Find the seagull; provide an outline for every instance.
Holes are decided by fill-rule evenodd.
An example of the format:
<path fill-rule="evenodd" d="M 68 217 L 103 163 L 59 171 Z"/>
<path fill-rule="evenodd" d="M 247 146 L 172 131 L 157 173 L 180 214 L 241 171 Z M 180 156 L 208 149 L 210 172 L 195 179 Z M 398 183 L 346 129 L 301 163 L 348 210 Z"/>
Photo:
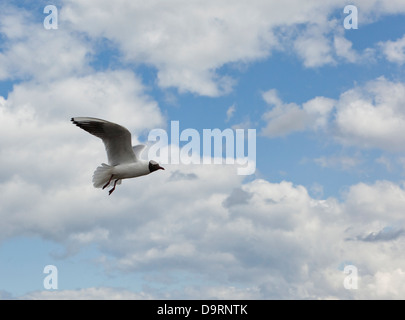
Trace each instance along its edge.
<path fill-rule="evenodd" d="M 122 126 L 102 119 L 87 117 L 75 117 L 70 120 L 77 126 L 102 140 L 106 149 L 108 160 L 108 164 L 103 163 L 95 170 L 92 181 L 95 188 L 100 188 L 104 189 L 113 183 L 113 187 L 109 192 L 110 196 L 115 189 L 117 184 L 120 184 L 123 179 L 133 178 L 149 174 L 160 169 L 165 170 L 156 161 L 152 160 L 149 161 L 141 159 L 141 154 L 146 146 L 142 144 L 138 145 L 132 147 L 130 131 Z"/>

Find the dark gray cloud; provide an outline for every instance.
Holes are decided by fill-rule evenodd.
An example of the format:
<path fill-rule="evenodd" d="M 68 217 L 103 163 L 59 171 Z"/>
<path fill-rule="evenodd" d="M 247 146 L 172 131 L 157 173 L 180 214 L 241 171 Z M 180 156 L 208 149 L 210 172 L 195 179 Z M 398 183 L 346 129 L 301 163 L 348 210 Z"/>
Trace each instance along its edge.
<path fill-rule="evenodd" d="M 385 228 L 377 232 L 372 232 L 364 236 L 357 236 L 353 239 L 346 239 L 349 240 L 354 240 L 368 242 L 373 242 L 390 241 L 395 240 L 405 235 L 405 230 L 403 229 L 402 229 Z"/>
<path fill-rule="evenodd" d="M 247 192 L 240 188 L 235 188 L 230 195 L 224 200 L 222 204 L 225 208 L 229 208 L 233 206 L 243 204 L 247 204 L 249 199 L 253 196 L 252 195 L 251 193 Z"/>
<path fill-rule="evenodd" d="M 405 231 L 404 229 L 394 230 L 388 230 L 384 229 L 378 232 L 373 232 L 368 235 L 360 240 L 369 242 L 380 241 L 388 241 L 395 240 L 400 237 L 404 235 L 405 235 Z"/>
<path fill-rule="evenodd" d="M 184 173 L 178 170 L 177 170 L 173 172 L 172 173 L 170 177 L 169 176 L 169 181 L 190 180 L 194 180 L 198 178 L 198 177 L 196 174 L 192 173 Z"/>

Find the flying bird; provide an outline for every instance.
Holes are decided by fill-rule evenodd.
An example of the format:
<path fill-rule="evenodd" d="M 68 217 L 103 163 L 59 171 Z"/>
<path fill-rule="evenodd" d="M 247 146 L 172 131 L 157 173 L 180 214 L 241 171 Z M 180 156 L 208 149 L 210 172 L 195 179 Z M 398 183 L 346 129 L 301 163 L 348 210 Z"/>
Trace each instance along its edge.
<path fill-rule="evenodd" d="M 141 159 L 141 154 L 146 146 L 144 145 L 137 145 L 132 147 L 130 132 L 124 127 L 108 121 L 100 119 L 88 117 L 75 117 L 70 120 L 76 125 L 82 129 L 101 139 L 104 143 L 108 159 L 108 164 L 103 163 L 95 170 L 92 181 L 95 188 L 100 188 L 104 189 L 113 183 L 113 187 L 109 192 L 109 196 L 115 189 L 117 184 L 120 184 L 123 179 L 133 178 L 149 174 L 160 169 L 165 170 L 156 161 L 152 160 L 149 161 Z"/>

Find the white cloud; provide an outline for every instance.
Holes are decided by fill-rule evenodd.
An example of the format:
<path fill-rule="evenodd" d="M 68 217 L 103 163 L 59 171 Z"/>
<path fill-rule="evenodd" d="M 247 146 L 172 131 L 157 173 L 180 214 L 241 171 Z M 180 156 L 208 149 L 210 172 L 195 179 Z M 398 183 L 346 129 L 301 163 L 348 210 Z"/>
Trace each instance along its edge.
<path fill-rule="evenodd" d="M 147 64 L 157 68 L 157 81 L 162 88 L 177 87 L 181 93 L 186 91 L 209 96 L 216 96 L 229 93 L 235 84 L 235 80 L 219 71 L 223 65 L 235 63 L 247 63 L 269 57 L 275 49 L 296 54 L 302 59 L 305 66 L 310 68 L 336 63 L 335 54 L 353 63 L 356 55 L 349 42 L 341 36 L 333 40 L 333 36 L 339 28 L 343 28 L 343 22 L 329 17 L 338 10 L 343 12 L 343 4 L 338 0 L 323 2 L 318 0 L 308 1 L 289 0 L 282 5 L 276 1 L 233 1 L 232 4 L 210 0 L 192 2 L 181 0 L 170 1 L 170 4 L 156 0 L 147 2 L 121 0 L 113 3 L 106 1 L 87 1 L 67 0 L 61 10 L 61 20 L 75 30 L 87 33 L 92 39 L 107 38 L 117 45 L 125 61 Z M 372 15 L 405 11 L 401 4 L 391 5 L 382 5 L 376 1 L 358 1 L 363 20 Z"/>
<path fill-rule="evenodd" d="M 49 83 L 37 83 L 29 82 L 15 85 L 14 90 L 10 92 L 7 101 L 3 97 L 0 107 L 0 127 L 1 159 L 1 165 L 10 169 L 2 173 L 6 177 L 11 178 L 13 174 L 23 175 L 32 179 L 53 176 L 58 177 L 62 173 L 72 175 L 71 170 L 75 170 L 66 164 L 62 169 L 59 165 L 74 156 L 87 157 L 83 149 L 99 144 L 97 150 L 100 160 L 104 159 L 103 148 L 101 141 L 75 128 L 70 122 L 70 118 L 76 116 L 83 116 L 104 117 L 127 126 L 136 135 L 141 134 L 144 130 L 163 125 L 163 118 L 157 105 L 152 99 L 143 93 L 143 88 L 138 79 L 134 77 L 132 73 L 120 71 L 103 72 L 79 78 L 69 77 Z M 89 151 L 91 156 L 95 155 L 94 151 Z M 53 184 L 53 178 L 48 183 Z M 135 137 L 133 143 L 137 142 Z M 47 166 L 42 165 L 47 162 Z M 37 166 L 35 170 L 31 169 Z"/>
<path fill-rule="evenodd" d="M 69 234 L 70 228 L 62 225 L 76 219 L 84 224 L 91 223 L 92 214 L 82 215 L 80 207 L 87 208 L 91 212 L 91 202 L 71 201 L 72 197 L 79 199 L 85 195 L 95 203 L 97 202 L 91 183 L 92 172 L 101 163 L 107 161 L 102 141 L 71 125 L 71 116 L 87 116 L 104 117 L 125 125 L 134 135 L 133 144 L 137 143 L 137 136 L 145 130 L 163 125 L 163 119 L 156 102 L 143 93 L 143 87 L 140 82 L 132 73 L 123 71 L 111 71 L 78 78 L 70 77 L 48 83 L 41 83 L 28 82 L 15 85 L 7 100 L 0 98 L 0 153 L 1 181 L 0 188 L 6 198 L 2 203 L 1 215 L 4 223 L 1 228 L 3 239 L 15 235 L 43 234 L 53 238 L 61 239 Z M 69 237 L 77 242 L 87 234 L 88 239 L 102 239 L 101 229 L 84 227 L 77 229 L 78 235 Z M 110 206 L 105 202 L 106 208 Z M 95 232 L 99 233 L 90 237 Z"/>
<path fill-rule="evenodd" d="M 284 135 L 293 131 L 302 131 L 305 127 L 305 114 L 297 105 L 293 104 L 288 104 L 281 107 L 274 107 L 271 111 L 267 112 L 263 115 L 263 119 L 269 123 L 262 133 L 267 136 L 272 137 L 280 135 Z"/>
<path fill-rule="evenodd" d="M 234 104 L 230 106 L 227 110 L 226 115 L 226 120 L 224 121 L 229 122 L 230 120 L 233 116 L 236 110 L 236 108 Z"/>
<path fill-rule="evenodd" d="M 19 85 L 15 85 L 7 100 L 7 110 L 13 110 L 13 113 L 29 114 L 41 124 L 57 119 L 64 121 L 68 120 L 72 117 L 81 115 L 99 117 L 105 117 L 113 121 L 118 122 L 137 129 L 137 135 L 143 130 L 163 124 L 163 119 L 156 102 L 144 93 L 145 89 L 140 80 L 128 71 L 117 70 L 115 71 L 97 72 L 84 76 L 70 77 L 66 76 L 62 79 L 49 82 L 25 82 Z"/>
<path fill-rule="evenodd" d="M 284 104 L 280 99 L 276 90 L 272 89 L 262 94 L 264 100 L 268 103 L 274 105 L 274 106 L 271 110 L 264 113 L 262 118 L 267 122 L 267 126 L 262 130 L 262 134 L 266 136 L 272 137 L 286 134 L 294 131 L 298 131 L 303 130 L 306 126 L 306 115 L 304 111 L 299 108 L 299 106 L 293 103 L 288 104 Z"/>
<path fill-rule="evenodd" d="M 358 54 L 357 53 L 352 47 L 352 42 L 348 40 L 342 36 L 335 36 L 334 39 L 334 46 L 336 53 L 336 55 L 343 58 L 352 63 L 357 62 L 359 58 Z"/>
<path fill-rule="evenodd" d="M 405 113 L 402 107 L 405 102 L 405 83 L 386 80 L 383 76 L 365 84 L 346 91 L 341 94 L 337 101 L 326 97 L 317 97 L 306 102 L 300 106 L 294 103 L 287 104 L 281 101 L 274 88 L 263 94 L 264 100 L 274 105 L 273 109 L 264 113 L 263 118 L 267 123 L 262 132 L 266 136 L 272 137 L 288 134 L 295 131 L 312 130 L 324 130 L 331 137 L 342 144 L 355 146 L 363 148 L 377 148 L 389 151 L 403 151 L 405 146 L 403 137 L 405 136 Z"/>
<path fill-rule="evenodd" d="M 260 295 L 259 288 L 238 288 L 231 286 L 213 286 L 211 287 L 190 287 L 186 288 L 184 293 L 191 299 L 212 299 L 235 300 L 242 300 L 259 299 Z"/>
<path fill-rule="evenodd" d="M 247 300 L 260 298 L 259 292 L 259 288 L 246 289 L 229 286 L 208 286 L 206 287 L 190 286 L 181 291 L 175 290 L 171 292 L 161 292 L 157 290 L 152 290 L 149 288 L 147 292 L 134 292 L 126 289 L 109 287 L 93 287 L 80 289 L 70 290 L 38 291 L 34 291 L 14 298 L 10 293 L 4 292 L 3 295 L 5 300 L 11 299 L 26 300 L 147 300 L 170 299 L 190 299 L 215 299 L 238 300 Z"/>
<path fill-rule="evenodd" d="M 391 82 L 382 77 L 368 83 L 362 87 L 357 87 L 343 93 L 340 97 L 337 105 L 336 118 L 334 123 L 337 128 L 336 138 L 342 143 L 349 145 L 355 145 L 367 148 L 379 148 L 384 150 L 395 151 L 404 150 L 404 142 L 405 114 L 402 107 L 405 101 L 405 85 L 400 82 Z"/>
<path fill-rule="evenodd" d="M 22 173 L 0 184 L 0 191 L 4 197 L 1 214 L 2 223 L 1 233 L 3 238 L 22 235 L 37 235 L 66 245 L 66 256 L 75 253 L 86 245 L 97 244 L 102 256 L 99 260 L 107 269 L 115 272 L 156 274 L 161 271 L 160 266 L 164 265 L 165 273 L 180 273 L 194 275 L 208 283 L 189 284 L 174 288 L 168 286 L 164 297 L 187 298 L 283 298 L 374 297 L 373 290 L 387 287 L 380 275 L 396 277 L 398 266 L 403 265 L 403 256 L 397 254 L 405 237 L 392 238 L 377 242 L 363 241 L 363 236 L 390 226 L 405 228 L 402 213 L 405 208 L 405 192 L 402 186 L 384 181 L 373 184 L 356 184 L 349 189 L 341 202 L 334 199 L 313 199 L 304 187 L 294 185 L 290 182 L 271 183 L 260 179 L 245 183 L 232 166 L 204 165 L 196 166 L 168 165 L 164 173 L 148 176 L 148 181 L 142 179 L 125 181 L 110 198 L 105 192 L 91 187 L 90 176 L 93 169 L 84 156 L 97 145 L 88 145 L 86 152 L 74 153 L 58 164 L 59 168 L 70 166 L 78 171 L 73 178 L 65 177 L 50 189 L 48 179 L 39 178 L 31 181 Z M 80 299 L 109 298 L 159 298 L 163 292 L 122 292 L 118 289 L 89 288 L 77 290 L 62 290 L 58 293 L 36 292 L 22 296 L 28 299 L 67 298 Z M 362 283 L 368 283 L 355 293 L 349 292 L 343 288 L 344 273 L 338 267 L 346 261 L 350 261 L 361 269 Z M 405 293 L 402 288 L 386 291 L 385 297 L 399 298 Z M 185 176 L 193 179 L 171 179 L 172 174 L 178 174 L 179 170 Z M 37 170 L 40 165 L 34 163 L 30 169 Z M 160 282 L 156 279 L 149 284 Z"/>
<path fill-rule="evenodd" d="M 316 97 L 306 102 L 302 105 L 302 109 L 304 110 L 307 115 L 309 119 L 309 124 L 310 128 L 315 130 L 322 129 L 327 129 L 331 114 L 336 103 L 334 99 L 324 97 Z"/>
<path fill-rule="evenodd" d="M 178 0 L 167 5 L 159 1 L 148 1 L 148 3 L 129 1 L 119 1 L 113 4 L 107 1 L 88 2 L 68 1 L 61 11 L 61 18 L 70 22 L 74 28 L 88 33 L 93 37 L 106 37 L 118 45 L 124 54 L 125 60 L 145 63 L 154 66 L 158 69 L 158 81 L 161 87 L 176 87 L 181 91 L 189 91 L 211 96 L 216 96 L 231 91 L 234 82 L 230 77 L 219 75 L 215 70 L 224 64 L 239 61 L 250 61 L 268 56 L 268 48 L 276 43 L 276 39 L 269 29 L 271 19 L 263 13 L 258 12 L 255 7 L 242 2 L 233 3 L 231 7 L 212 1 L 196 2 L 192 3 Z M 106 15 L 111 24 L 104 24 Z M 125 12 L 117 8 L 126 8 Z"/>
<path fill-rule="evenodd" d="M 16 9 L 7 7 L 2 9 L 0 16 L 0 33 L 4 37 L 0 53 L 0 80 L 11 79 L 33 79 L 43 81 L 51 81 L 55 79 L 62 78 L 75 74 L 83 74 L 89 70 L 88 64 L 90 55 L 93 51 L 90 44 L 86 42 L 76 33 L 69 32 L 69 29 L 63 28 L 55 30 L 46 30 L 41 23 L 35 23 L 31 14 L 20 8 Z"/>
<path fill-rule="evenodd" d="M 379 271 L 371 277 L 365 277 L 362 281 L 365 288 L 364 292 L 370 293 L 371 294 L 364 297 L 371 299 L 391 299 L 394 297 L 398 299 L 403 299 L 403 284 L 405 280 L 405 272 L 402 268 L 398 267 L 399 268 L 391 271 Z"/>
<path fill-rule="evenodd" d="M 240 186 L 243 193 L 250 195 L 244 200 L 225 207 L 220 204 L 233 195 L 227 182 L 214 193 L 207 190 L 199 193 L 207 192 L 205 204 L 195 201 L 189 193 L 183 197 L 183 205 L 186 209 L 181 212 L 167 200 L 161 188 L 153 190 L 161 195 L 161 206 L 165 208 L 164 214 L 155 214 L 153 219 L 138 226 L 136 233 L 116 235 L 114 243 L 117 256 L 115 266 L 129 271 L 156 270 L 156 265 L 164 264 L 167 271 L 181 270 L 198 274 L 218 283 L 233 283 L 244 289 L 239 293 L 256 298 L 266 298 L 273 297 L 326 298 L 332 295 L 338 297 L 369 297 L 375 294 L 367 289 L 371 286 L 380 286 L 378 274 L 384 270 L 389 274 L 394 274 L 403 261 L 403 256 L 395 256 L 405 238 L 401 238 L 375 243 L 346 239 L 378 229 L 382 226 L 404 224 L 401 212 L 405 207 L 405 192 L 402 187 L 388 182 L 379 182 L 373 185 L 358 184 L 351 187 L 342 204 L 333 199 L 317 200 L 311 198 L 304 187 L 287 182 L 271 183 L 260 179 Z M 360 287 L 357 293 L 348 292 L 343 286 L 344 274 L 338 266 L 349 260 L 359 268 L 362 279 L 368 279 L 367 286 Z M 211 298 L 221 298 L 223 289 L 228 295 L 233 289 L 225 287 L 213 294 L 215 286 L 199 285 L 191 292 L 187 289 L 182 293 L 183 297 L 199 289 Z M 197 170 L 198 179 L 188 186 L 205 186 L 201 171 Z M 391 292 L 391 298 L 400 298 L 405 292 L 401 289 L 395 294 Z M 121 246 L 125 243 L 131 243 L 124 252 Z M 146 247 L 140 244 L 149 235 Z M 181 185 L 171 186 L 173 192 Z M 386 215 L 387 210 L 391 211 L 391 215 Z M 368 246 L 367 253 L 362 247 Z M 173 193 L 168 196 L 173 201 Z"/>
<path fill-rule="evenodd" d="M 404 2 L 400 0 L 386 1 L 380 2 L 382 1 L 374 0 L 370 1 L 366 0 L 357 0 L 353 2 L 362 10 L 361 16 L 365 19 L 365 23 L 369 23 L 371 19 L 375 21 L 375 20 L 381 16 L 387 14 L 399 14 L 405 12 L 405 6 Z"/>
<path fill-rule="evenodd" d="M 107 1 L 88 1 L 66 0 L 59 11 L 60 28 L 56 30 L 47 30 L 26 11 L 5 6 L 1 18 L 0 31 L 5 39 L 0 56 L 0 79 L 21 78 L 53 79 L 75 74 L 87 74 L 90 70 L 89 63 L 100 39 L 107 39 L 119 50 L 122 62 L 143 63 L 157 68 L 157 82 L 162 88 L 175 87 L 181 92 L 187 91 L 209 96 L 216 96 L 229 93 L 236 83 L 235 79 L 219 71 L 222 66 L 234 63 L 248 63 L 269 57 L 275 49 L 296 54 L 303 60 L 304 66 L 311 68 L 335 63 L 341 58 L 350 62 L 357 62 L 362 60 L 352 47 L 350 42 L 342 36 L 342 22 L 330 17 L 335 11 L 344 9 L 339 0 L 324 2 L 318 0 L 306 1 L 289 0 L 287 4 L 282 6 L 276 1 L 253 1 L 248 4 L 244 1 L 235 1 L 231 4 L 214 1 L 195 1 L 191 3 L 183 0 L 173 1 L 168 5 L 158 0 L 148 2 L 121 0 L 112 4 Z M 382 5 L 376 1 L 357 1 L 362 14 L 362 23 L 366 23 L 367 17 L 405 11 L 401 3 Z M 402 40 L 382 44 L 388 58 L 401 63 Z"/>
<path fill-rule="evenodd" d="M 271 89 L 262 94 L 263 99 L 270 105 L 274 106 L 271 110 L 264 113 L 262 119 L 267 122 L 266 126 L 262 129 L 262 134 L 269 137 L 273 137 L 285 135 L 295 131 L 302 131 L 308 129 L 315 130 L 326 129 L 328 124 L 329 119 L 335 103 L 335 101 L 331 99 L 323 97 L 317 97 L 306 102 L 301 106 L 294 103 L 284 103 L 278 95 L 277 90 Z"/>
<path fill-rule="evenodd" d="M 91 288 L 87 288 L 74 290 L 37 291 L 32 292 L 19 297 L 17 299 L 24 300 L 146 300 L 153 299 L 153 297 L 145 293 L 135 293 L 128 290 L 115 288 L 103 287 L 95 287 Z"/>
<path fill-rule="evenodd" d="M 332 55 L 332 47 L 329 39 L 324 33 L 322 29 L 323 28 L 318 25 L 311 26 L 294 41 L 294 48 L 299 56 L 303 59 L 304 67 L 318 67 L 322 66 L 326 64 L 334 64 L 335 61 Z"/>
<path fill-rule="evenodd" d="M 379 44 L 383 51 L 383 53 L 386 57 L 388 61 L 402 65 L 405 61 L 405 34 L 403 37 L 396 40 L 397 41 L 392 41 L 380 42 Z"/>
<path fill-rule="evenodd" d="M 351 187 L 347 195 L 345 203 L 355 215 L 352 217 L 361 221 L 366 215 L 370 224 L 374 221 L 379 221 L 383 224 L 387 225 L 391 222 L 403 222 L 404 220 L 401 213 L 405 204 L 405 194 L 403 186 L 387 181 L 379 181 L 372 185 L 361 183 Z M 377 203 L 376 198 L 380 200 Z"/>

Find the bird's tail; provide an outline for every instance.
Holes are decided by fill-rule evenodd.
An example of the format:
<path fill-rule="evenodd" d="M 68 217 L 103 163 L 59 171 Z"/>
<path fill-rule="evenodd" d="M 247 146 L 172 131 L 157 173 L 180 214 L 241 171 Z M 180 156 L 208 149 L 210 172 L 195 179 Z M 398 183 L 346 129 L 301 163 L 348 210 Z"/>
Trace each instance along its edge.
<path fill-rule="evenodd" d="M 104 163 L 102 163 L 102 165 L 98 167 L 95 171 L 93 175 L 93 184 L 95 188 L 101 188 L 107 184 L 111 178 L 112 175 L 112 171 L 113 167 Z"/>

